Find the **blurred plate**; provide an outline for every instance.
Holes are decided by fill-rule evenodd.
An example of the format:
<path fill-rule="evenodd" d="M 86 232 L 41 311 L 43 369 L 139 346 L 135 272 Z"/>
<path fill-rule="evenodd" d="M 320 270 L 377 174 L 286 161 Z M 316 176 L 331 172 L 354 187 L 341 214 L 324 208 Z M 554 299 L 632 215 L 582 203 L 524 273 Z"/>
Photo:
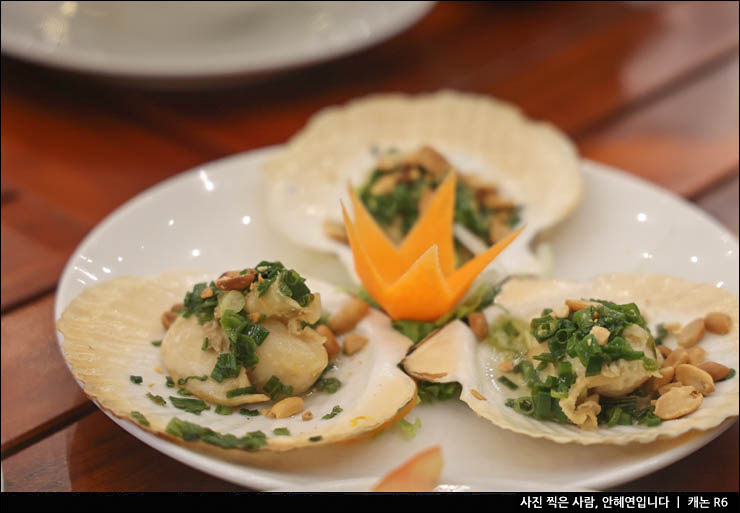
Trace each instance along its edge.
<path fill-rule="evenodd" d="M 200 79 L 218 77 L 258 75 L 326 60 L 358 50 L 389 38 L 418 21 L 434 2 L 98 2 L 2 2 L 2 51 L 13 56 L 46 65 L 80 71 L 146 80 Z"/>
<path fill-rule="evenodd" d="M 420 451 L 434 445 L 441 445 L 445 463 L 440 483 L 498 491 L 504 479 L 510 490 L 529 490 L 530 483 L 539 483 L 545 489 L 601 489 L 633 480 L 672 463 L 710 442 L 737 420 L 729 419 L 715 429 L 651 443 L 622 446 L 585 446 L 563 445 L 506 431 L 479 417 L 462 401 L 449 401 L 432 405 L 419 405 L 406 416 L 407 420 L 421 419 L 422 427 L 414 439 L 406 441 L 394 427 L 369 440 L 273 455 L 260 453 L 260 464 L 250 467 L 202 455 L 146 432 L 126 420 L 112 418 L 119 426 L 153 448 L 196 469 L 240 485 L 256 489 L 323 490 L 333 487 L 363 487 Z M 239 268 L 263 260 L 279 260 L 298 271 L 338 285 L 346 284 L 349 278 L 337 257 L 297 247 L 269 226 L 265 213 L 264 180 L 259 169 L 278 149 L 270 148 L 225 158 L 180 174 L 141 193 L 102 221 L 75 250 L 61 277 L 55 303 L 56 320 L 68 304 L 85 288 L 119 275 L 154 275 L 177 268 L 197 269 L 217 274 L 224 269 Z M 587 280 L 596 275 L 610 272 L 663 273 L 703 283 L 711 283 L 738 295 L 738 240 L 699 209 L 662 189 L 605 165 L 584 161 L 584 200 L 569 219 L 541 238 L 554 252 L 553 275 L 565 280 Z"/>

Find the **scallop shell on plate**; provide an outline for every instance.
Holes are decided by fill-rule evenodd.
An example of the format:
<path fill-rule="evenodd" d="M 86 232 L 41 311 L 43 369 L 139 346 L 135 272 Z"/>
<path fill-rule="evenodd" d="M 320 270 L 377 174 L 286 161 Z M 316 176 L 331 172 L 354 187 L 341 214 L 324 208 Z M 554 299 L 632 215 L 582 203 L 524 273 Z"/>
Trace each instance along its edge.
<path fill-rule="evenodd" d="M 416 396 L 416 384 L 398 366 L 412 342 L 392 329 L 389 318 L 373 308 L 353 331 L 370 339 L 363 350 L 351 356 L 339 355 L 335 361 L 337 367 L 326 375 L 338 378 L 342 384 L 335 394 L 313 391 L 303 395 L 304 410 L 312 413 L 312 420 L 303 420 L 301 413 L 282 419 L 241 415 L 237 406 L 231 415 L 216 414 L 214 405 L 197 415 L 175 408 L 168 399 L 165 406 L 157 405 L 147 397 L 148 393 L 165 398 L 178 396 L 178 386 L 167 387 L 167 374 L 160 348 L 151 343 L 165 336 L 159 315 L 181 301 L 185 293 L 196 283 L 210 280 L 212 276 L 197 273 L 173 271 L 156 277 L 118 277 L 85 291 L 72 301 L 58 321 L 57 328 L 63 335 L 62 350 L 72 372 L 87 394 L 101 407 L 119 418 L 128 419 L 140 427 L 184 446 L 233 460 L 249 461 L 249 454 L 239 449 L 222 449 L 201 441 L 187 442 L 166 433 L 166 426 L 173 417 L 209 428 L 219 433 L 241 437 L 250 432 L 261 430 L 267 437 L 267 443 L 259 451 L 283 451 L 305 447 L 314 447 L 359 437 L 384 425 Z M 324 311 L 336 312 L 349 297 L 327 284 L 309 279 L 307 283 L 312 291 L 320 294 Z M 270 403 L 244 404 L 245 408 L 260 410 L 270 407 Z M 149 426 L 141 426 L 132 414 L 135 410 L 149 421 Z M 343 411 L 332 418 L 322 419 L 338 405 Z M 288 428 L 289 435 L 274 435 L 275 428 Z M 130 376 L 141 376 L 142 384 L 132 383 Z"/>
<path fill-rule="evenodd" d="M 347 182 L 357 186 L 365 182 L 377 159 L 376 151 L 399 150 L 403 152 L 413 151 L 424 145 L 431 146 L 449 160 L 455 168 L 494 184 L 509 198 L 523 207 L 521 215 L 528 228 L 496 261 L 498 268 L 510 273 L 540 273 L 544 268 L 531 252 L 530 244 L 537 233 L 560 222 L 574 209 L 580 200 L 583 188 L 576 149 L 567 137 L 551 124 L 528 120 L 516 107 L 489 97 L 448 91 L 414 96 L 395 94 L 375 95 L 353 101 L 343 106 L 327 108 L 315 115 L 278 156 L 266 163 L 263 170 L 269 189 L 269 217 L 274 227 L 295 242 L 314 249 L 335 252 L 352 273 L 353 261 L 348 246 L 329 239 L 322 230 L 325 220 L 341 221 L 340 198 L 348 205 Z"/>
<path fill-rule="evenodd" d="M 520 414 L 505 405 L 505 399 L 526 394 L 520 390 L 511 391 L 495 380 L 501 375 L 497 365 L 506 358 L 485 343 L 478 342 L 469 327 L 461 321 L 455 321 L 416 348 L 404 361 L 405 371 L 421 379 L 439 382 L 459 381 L 463 389 L 461 397 L 476 413 L 499 427 L 537 438 L 544 438 L 560 443 L 624 445 L 633 442 L 648 443 L 660 438 L 673 438 L 692 430 L 707 430 L 719 425 L 724 419 L 738 415 L 738 376 L 716 384 L 716 391 L 706 397 L 698 410 L 684 417 L 662 422 L 658 427 L 619 426 L 588 431 L 575 426 L 539 420 Z M 609 300 L 620 304 L 636 302 L 652 331 L 658 323 L 679 322 L 683 325 L 710 312 L 721 312 L 730 316 L 733 325 L 727 335 L 706 334 L 700 344 L 707 354 L 705 358 L 738 370 L 738 297 L 711 285 L 697 284 L 681 279 L 656 275 L 626 275 L 614 274 L 601 276 L 585 283 L 570 283 L 561 281 L 514 279 L 507 283 L 493 305 L 484 312 L 489 322 L 504 308 L 513 316 L 527 320 L 538 317 L 544 308 L 555 308 L 568 299 L 592 298 Z M 669 337 L 665 344 L 675 350 L 676 340 Z"/>

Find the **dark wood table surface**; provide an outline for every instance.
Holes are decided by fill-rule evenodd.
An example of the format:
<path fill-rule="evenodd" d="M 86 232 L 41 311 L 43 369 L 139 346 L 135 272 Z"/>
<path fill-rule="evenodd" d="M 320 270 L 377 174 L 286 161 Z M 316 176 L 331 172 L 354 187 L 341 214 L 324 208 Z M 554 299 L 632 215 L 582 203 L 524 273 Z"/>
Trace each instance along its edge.
<path fill-rule="evenodd" d="M 737 235 L 738 231 L 738 3 L 627 3 L 503 3 L 439 3 L 414 27 L 388 41 L 348 57 L 227 89 L 171 92 L 126 88 L 111 82 L 39 67 L 2 57 L 2 468 L 8 491 L 221 491 L 244 490 L 172 460 L 132 437 L 99 412 L 78 388 L 59 353 L 54 327 L 53 300 L 61 269 L 82 237 L 105 216 L 134 195 L 168 177 L 223 156 L 286 141 L 318 109 L 369 93 L 388 91 L 418 92 L 449 88 L 492 95 L 517 104 L 531 117 L 553 121 L 576 141 L 583 156 L 625 169 L 692 201 Z M 738 491 L 738 423 L 700 450 L 660 471 L 615 488 L 624 491 Z"/>

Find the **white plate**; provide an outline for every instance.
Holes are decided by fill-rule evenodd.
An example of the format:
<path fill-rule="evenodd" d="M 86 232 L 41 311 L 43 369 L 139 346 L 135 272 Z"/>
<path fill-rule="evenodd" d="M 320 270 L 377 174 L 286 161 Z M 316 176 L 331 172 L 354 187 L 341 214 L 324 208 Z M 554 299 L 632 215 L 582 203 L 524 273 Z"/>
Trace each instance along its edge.
<path fill-rule="evenodd" d="M 259 468 L 238 465 L 204 456 L 150 435 L 128 422 L 112 419 L 128 432 L 156 449 L 192 467 L 234 483 L 257 489 L 328 489 L 350 479 L 356 485 L 373 481 L 421 450 L 436 444 L 442 445 L 445 462 L 442 483 L 462 484 L 486 482 L 494 489 L 503 479 L 523 491 L 532 481 L 546 487 L 598 489 L 613 486 L 642 476 L 676 461 L 712 440 L 734 422 L 732 418 L 713 430 L 646 445 L 582 447 L 556 444 L 502 430 L 479 418 L 462 402 L 454 401 L 431 406 L 419 405 L 406 418 L 413 422 L 418 415 L 423 425 L 416 438 L 407 442 L 394 428 L 371 440 L 353 444 L 288 453 Z M 156 274 L 172 268 L 199 268 L 216 274 L 224 269 L 253 265 L 261 259 L 279 259 L 300 271 L 343 285 L 349 280 L 335 256 L 309 252 L 295 247 L 268 228 L 264 214 L 260 165 L 275 149 L 270 148 L 230 157 L 178 175 L 138 195 L 99 224 L 76 249 L 60 280 L 55 307 L 55 318 L 83 288 L 122 274 Z M 661 189 L 600 164 L 584 162 L 585 201 L 565 223 L 541 239 L 553 247 L 555 277 L 577 280 L 612 271 L 665 273 L 700 282 L 712 283 L 738 295 L 738 244 L 736 238 L 695 207 Z"/>
<path fill-rule="evenodd" d="M 59 1 L 55 2 L 2 2 L 2 51 L 17 57 L 53 66 L 103 74 L 155 79 L 194 78 L 234 75 L 260 74 L 321 61 L 361 49 L 391 37 L 420 19 L 434 2 L 90 2 Z"/>

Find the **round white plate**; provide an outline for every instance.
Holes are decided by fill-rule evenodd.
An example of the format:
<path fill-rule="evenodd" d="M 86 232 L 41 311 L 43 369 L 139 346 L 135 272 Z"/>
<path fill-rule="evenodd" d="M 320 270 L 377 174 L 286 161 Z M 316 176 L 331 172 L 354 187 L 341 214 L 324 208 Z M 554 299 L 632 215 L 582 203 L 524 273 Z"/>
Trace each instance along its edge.
<path fill-rule="evenodd" d="M 49 1 L 43 2 L 3 2 L 0 10 L 2 14 L 2 51 L 14 56 L 47 65 L 100 74 L 156 79 L 193 78 L 238 75 L 255 75 L 317 62 L 352 52 L 389 38 L 419 20 L 434 2 L 160 2 L 105 2 Z"/>
<path fill-rule="evenodd" d="M 441 444 L 445 463 L 441 483 L 498 488 L 503 479 L 511 490 L 526 490 L 533 482 L 545 487 L 597 489 L 613 486 L 642 476 L 670 464 L 709 442 L 735 422 L 732 418 L 710 432 L 690 433 L 681 438 L 644 445 L 584 447 L 558 444 L 505 431 L 480 418 L 459 400 L 418 406 L 406 418 L 412 422 L 419 416 L 423 425 L 414 440 L 406 441 L 395 427 L 370 440 L 351 444 L 281 454 L 259 467 L 249 467 L 210 458 L 150 435 L 129 422 L 112 419 L 127 431 L 154 448 L 186 464 L 231 482 L 256 489 L 325 489 L 342 485 L 339 481 L 354 480 L 352 486 L 366 486 L 418 452 L 433 445 Z M 175 268 L 195 268 L 219 274 L 223 269 L 253 265 L 263 259 L 278 259 L 297 270 L 340 285 L 347 284 L 348 276 L 335 256 L 314 253 L 295 247 L 267 226 L 260 165 L 276 148 L 269 148 L 223 159 L 178 175 L 138 195 L 101 222 L 80 245 L 68 263 L 59 284 L 54 313 L 57 319 L 69 302 L 87 286 L 124 274 L 152 275 Z M 593 162 L 584 162 L 585 200 L 566 222 L 542 238 L 554 252 L 553 274 L 562 279 L 583 280 L 611 271 L 661 273 L 713 284 L 738 295 L 738 243 L 736 238 L 695 207 L 663 190 L 618 171 Z"/>

